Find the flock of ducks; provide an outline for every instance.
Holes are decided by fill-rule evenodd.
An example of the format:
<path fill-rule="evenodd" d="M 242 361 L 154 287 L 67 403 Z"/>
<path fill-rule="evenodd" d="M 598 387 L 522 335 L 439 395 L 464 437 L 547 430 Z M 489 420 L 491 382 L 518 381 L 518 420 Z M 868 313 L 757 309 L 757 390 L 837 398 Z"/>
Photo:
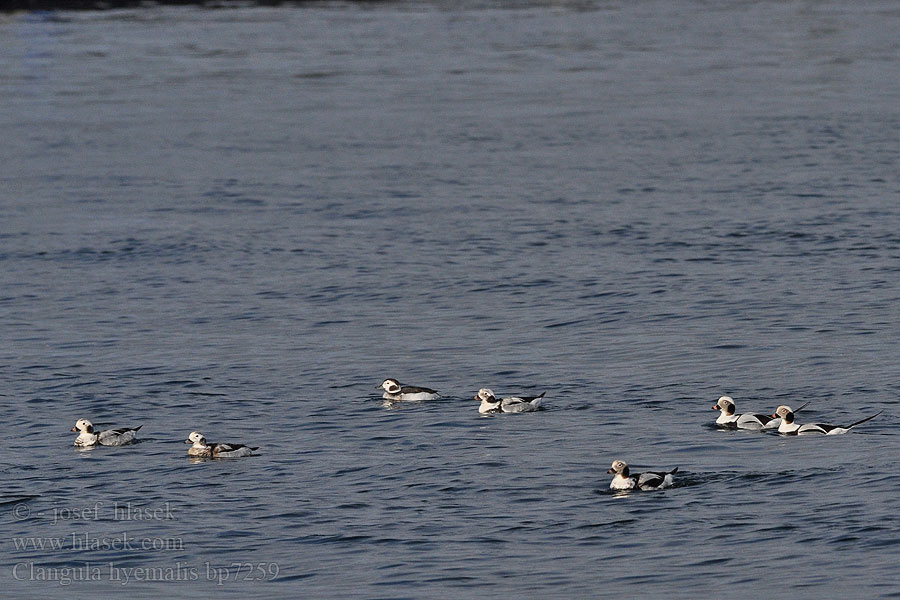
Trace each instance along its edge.
<path fill-rule="evenodd" d="M 537 396 L 530 396 L 497 398 L 492 390 L 488 388 L 481 388 L 474 398 L 480 401 L 479 413 L 483 414 L 500 413 L 510 413 L 533 412 L 540 408 L 544 393 Z M 382 397 L 390 402 L 403 401 L 414 401 L 433 400 L 441 397 L 438 392 L 429 388 L 401 384 L 397 379 L 388 378 L 377 389 L 384 389 Z"/>
<path fill-rule="evenodd" d="M 79 419 L 71 430 L 79 433 L 74 442 L 74 446 L 83 448 L 97 446 L 122 446 L 133 442 L 137 431 L 143 427 L 112 429 L 95 432 L 93 424 L 88 419 Z M 185 443 L 193 444 L 188 451 L 189 457 L 204 458 L 237 458 L 251 455 L 259 447 L 250 447 L 244 444 L 222 443 L 208 443 L 205 437 L 199 432 L 195 431 L 190 433 Z"/>
<path fill-rule="evenodd" d="M 736 414 L 736 407 L 732 398 L 728 396 L 721 396 L 712 409 L 721 411 L 716 421 L 716 425 L 722 428 L 756 430 L 777 429 L 778 433 L 786 435 L 814 435 L 819 434 L 834 435 L 847 433 L 851 428 L 866 422 L 881 414 L 881 411 L 849 425 L 843 426 L 820 423 L 810 423 L 802 425 L 795 423 L 795 413 L 803 409 L 808 403 L 804 404 L 795 411 L 786 405 L 779 406 L 772 415 L 746 413 L 742 414 Z"/>
<path fill-rule="evenodd" d="M 804 404 L 795 411 L 786 405 L 779 406 L 773 415 L 748 413 L 738 415 L 734 399 L 728 396 L 721 396 L 712 408 L 721 412 L 715 423 L 717 427 L 725 429 L 768 430 L 775 429 L 783 435 L 811 435 L 816 434 L 833 435 L 846 433 L 852 428 L 876 417 L 880 412 L 846 426 L 817 423 L 800 425 L 795 422 L 795 414 L 808 405 Z M 678 470 L 678 466 L 669 471 L 653 471 L 631 474 L 628 464 L 622 460 L 614 460 L 608 473 L 614 475 L 609 489 L 626 491 L 631 490 L 652 491 L 673 486 L 673 476 Z M 481 388 L 473 399 L 480 401 L 479 412 L 483 414 L 532 412 L 540 408 L 544 393 L 537 396 L 517 396 L 498 398 L 490 388 Z M 390 402 L 431 400 L 441 397 L 438 392 L 429 388 L 401 384 L 397 379 L 388 378 L 377 388 L 385 390 L 382 397 Z"/>
<path fill-rule="evenodd" d="M 845 426 L 821 423 L 799 424 L 795 422 L 795 413 L 806 407 L 807 402 L 795 410 L 786 405 L 779 406 L 772 415 L 752 413 L 737 414 L 735 401 L 730 396 L 721 396 L 712 408 L 721 412 L 715 422 L 718 428 L 762 431 L 774 429 L 785 435 L 835 435 L 847 433 L 853 428 L 878 416 L 880 412 Z M 673 486 L 673 476 L 678 470 L 678 466 L 669 471 L 651 471 L 632 474 L 626 461 L 614 460 L 608 473 L 614 475 L 609 489 L 626 491 L 633 490 L 649 491 L 662 489 Z M 480 388 L 474 399 L 480 401 L 479 414 L 532 412 L 540 409 L 545 392 L 535 396 L 514 396 L 498 398 L 490 388 Z M 79 432 L 74 443 L 75 447 L 108 446 L 120 446 L 134 442 L 136 432 L 142 427 L 114 429 L 95 432 L 93 424 L 85 419 L 79 419 L 71 430 Z M 209 443 L 201 432 L 193 431 L 184 442 L 192 445 L 188 452 L 189 457 L 204 458 L 237 458 L 251 455 L 258 447 L 232 443 Z M 388 378 L 377 389 L 383 389 L 383 398 L 390 402 L 422 401 L 438 399 L 442 395 L 430 388 L 402 384 L 396 379 Z"/>

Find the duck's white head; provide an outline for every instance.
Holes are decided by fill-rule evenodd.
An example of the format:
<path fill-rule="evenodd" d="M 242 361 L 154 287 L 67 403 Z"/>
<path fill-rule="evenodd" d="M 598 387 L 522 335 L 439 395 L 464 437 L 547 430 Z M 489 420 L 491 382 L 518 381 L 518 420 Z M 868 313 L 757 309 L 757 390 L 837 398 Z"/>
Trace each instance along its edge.
<path fill-rule="evenodd" d="M 399 393 L 401 390 L 400 382 L 395 379 L 390 378 L 383 381 L 383 383 L 378 387 L 383 389 L 387 392 L 393 394 Z"/>
<path fill-rule="evenodd" d="M 79 419 L 74 426 L 71 431 L 77 431 L 81 433 L 93 434 L 94 431 L 92 423 L 88 420 L 84 419 Z"/>
<path fill-rule="evenodd" d="M 610 470 L 606 473 L 620 475 L 624 477 L 629 477 L 629 468 L 626 462 L 621 460 L 616 460 L 612 462 Z"/>
<path fill-rule="evenodd" d="M 772 416 L 776 418 L 780 417 L 784 423 L 791 424 L 794 420 L 794 414 L 791 408 L 785 405 L 782 405 L 777 408 L 775 412 Z"/>
<path fill-rule="evenodd" d="M 206 438 L 200 432 L 194 431 L 189 434 L 187 441 L 186 439 L 184 443 L 191 443 L 198 447 L 202 447 L 206 446 Z"/>
<path fill-rule="evenodd" d="M 489 403 L 494 403 L 497 401 L 495 396 L 492 390 L 488 388 L 480 388 L 474 399 Z"/>
<path fill-rule="evenodd" d="M 722 411 L 722 413 L 729 416 L 735 414 L 735 404 L 732 398 L 728 396 L 721 396 L 718 400 L 716 404 L 711 408 Z"/>

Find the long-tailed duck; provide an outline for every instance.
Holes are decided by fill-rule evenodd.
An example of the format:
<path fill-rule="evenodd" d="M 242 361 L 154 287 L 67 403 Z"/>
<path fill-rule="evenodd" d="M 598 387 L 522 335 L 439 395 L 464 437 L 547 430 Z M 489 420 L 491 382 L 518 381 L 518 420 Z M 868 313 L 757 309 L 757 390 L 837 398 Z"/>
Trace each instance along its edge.
<path fill-rule="evenodd" d="M 396 379 L 388 378 L 377 388 L 385 390 L 382 397 L 386 400 L 397 401 L 412 401 L 431 400 L 439 398 L 440 394 L 434 390 L 429 388 L 414 386 L 400 384 Z"/>
<path fill-rule="evenodd" d="M 208 443 L 206 439 L 200 432 L 194 431 L 189 436 L 185 443 L 190 443 L 194 445 L 188 450 L 188 456 L 203 458 L 232 458 L 248 456 L 259 447 L 250 447 L 243 444 L 221 443 Z"/>
<path fill-rule="evenodd" d="M 545 392 L 537 396 L 510 397 L 497 399 L 492 390 L 488 388 L 481 388 L 478 392 L 474 399 L 482 401 L 478 411 L 483 414 L 504 412 L 502 413 L 516 413 L 537 411 L 540 408 Z"/>
<path fill-rule="evenodd" d="M 135 438 L 135 434 L 143 425 L 133 428 L 125 428 L 105 430 L 95 433 L 93 424 L 88 419 L 79 419 L 71 431 L 77 431 L 79 433 L 74 442 L 74 446 L 79 447 L 86 447 L 98 445 L 113 446 L 121 446 L 132 442 Z"/>
<path fill-rule="evenodd" d="M 818 423 L 812 423 L 800 425 L 795 422 L 795 417 L 794 412 L 787 406 L 782 405 L 777 408 L 773 416 L 780 417 L 782 422 L 778 429 L 779 433 L 790 435 L 801 435 L 814 434 L 835 435 L 847 433 L 852 428 L 868 421 L 879 415 L 882 411 L 846 426 L 842 426 Z"/>
<path fill-rule="evenodd" d="M 725 429 L 743 429 L 752 430 L 775 429 L 779 427 L 781 423 L 781 419 L 776 416 L 752 413 L 736 414 L 736 406 L 732 398 L 728 396 L 721 396 L 712 408 L 721 411 L 719 416 L 715 422 L 718 427 Z M 808 402 L 802 405 L 794 412 L 798 412 L 808 404 Z"/>
<path fill-rule="evenodd" d="M 614 460 L 608 472 L 615 475 L 610 484 L 610 489 L 619 490 L 629 490 L 638 489 L 642 491 L 649 491 L 662 489 L 673 485 L 673 475 L 678 471 L 678 467 L 666 472 L 647 472 L 630 475 L 630 470 L 628 464 L 621 460 Z"/>

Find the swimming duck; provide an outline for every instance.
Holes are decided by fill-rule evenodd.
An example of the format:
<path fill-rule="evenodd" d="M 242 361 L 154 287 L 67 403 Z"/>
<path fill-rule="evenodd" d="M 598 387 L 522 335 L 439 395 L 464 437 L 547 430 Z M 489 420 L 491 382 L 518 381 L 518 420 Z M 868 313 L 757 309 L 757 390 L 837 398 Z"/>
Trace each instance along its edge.
<path fill-rule="evenodd" d="M 401 385 L 396 379 L 388 378 L 377 388 L 384 389 L 383 398 L 387 400 L 398 401 L 412 401 L 431 400 L 439 398 L 440 394 L 433 389 L 422 387 L 406 385 Z"/>
<path fill-rule="evenodd" d="M 545 392 L 537 396 L 509 397 L 500 399 L 496 398 L 492 390 L 488 388 L 481 388 L 478 392 L 474 399 L 482 401 L 478 411 L 483 414 L 504 412 L 502 413 L 515 413 L 536 411 L 540 408 Z"/>
<path fill-rule="evenodd" d="M 678 467 L 666 472 L 647 472 L 631 475 L 629 467 L 623 460 L 614 460 L 608 473 L 615 475 L 610 484 L 610 489 L 619 490 L 631 490 L 636 488 L 642 491 L 651 491 L 673 486 L 673 475 L 678 471 Z"/>
<path fill-rule="evenodd" d="M 86 447 L 98 445 L 115 446 L 119 446 L 127 444 L 131 442 L 135 439 L 135 434 L 143 425 L 133 428 L 126 428 L 105 430 L 95 433 L 93 424 L 88 419 L 79 419 L 71 431 L 77 431 L 79 433 L 74 442 L 74 446 L 79 447 Z"/>
<path fill-rule="evenodd" d="M 794 412 L 787 406 L 782 405 L 777 408 L 773 417 L 780 417 L 782 422 L 778 429 L 779 433 L 790 435 L 801 435 L 814 434 L 835 435 L 847 433 L 852 428 L 868 421 L 879 415 L 882 411 L 847 426 L 841 426 L 828 424 L 814 423 L 800 425 L 794 422 L 795 418 Z"/>
<path fill-rule="evenodd" d="M 208 443 L 206 439 L 200 432 L 193 431 L 185 442 L 193 444 L 188 451 L 189 456 L 204 458 L 232 458 L 248 456 L 259 447 L 250 447 L 243 444 L 219 443 Z"/>

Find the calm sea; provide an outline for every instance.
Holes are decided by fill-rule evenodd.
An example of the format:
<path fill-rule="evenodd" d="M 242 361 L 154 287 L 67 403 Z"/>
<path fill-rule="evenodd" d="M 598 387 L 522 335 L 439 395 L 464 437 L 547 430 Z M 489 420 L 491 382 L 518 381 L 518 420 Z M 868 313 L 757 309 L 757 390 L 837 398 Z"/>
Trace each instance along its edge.
<path fill-rule="evenodd" d="M 0 469 L 0 583 L 10 598 L 241 598 L 899 598 L 898 349 L 900 342 L 900 9 L 895 2 L 781 1 L 648 1 L 315 4 L 277 8 L 153 8 L 96 12 L 13 13 L 0 16 Z M 732 394 L 740 411 L 762 412 L 810 401 L 798 420 L 848 424 L 883 409 L 882 415 L 844 436 L 807 438 L 714 430 L 714 401 Z M 606 471 L 615 458 L 641 469 L 679 467 L 675 489 L 613 496 Z M 137 445 L 75 451 L 71 428 L 79 417 L 104 427 L 142 426 Z M 481 418 L 473 396 L 484 385 L 506 395 L 546 393 L 545 411 Z M 256 458 L 191 463 L 183 442 L 193 429 L 215 440 L 260 446 Z M 375 386 L 388 376 L 441 391 L 438 401 L 385 407 Z"/>

